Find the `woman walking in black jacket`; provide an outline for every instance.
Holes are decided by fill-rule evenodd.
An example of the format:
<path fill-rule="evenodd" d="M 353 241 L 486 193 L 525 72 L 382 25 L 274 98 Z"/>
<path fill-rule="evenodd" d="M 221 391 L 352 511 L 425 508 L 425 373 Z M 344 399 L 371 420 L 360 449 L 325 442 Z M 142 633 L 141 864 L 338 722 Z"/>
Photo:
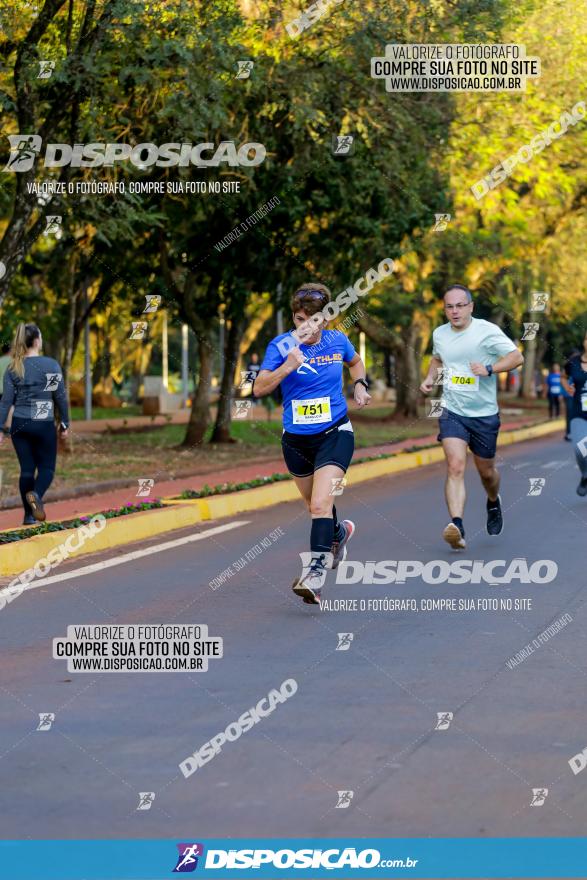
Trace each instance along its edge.
<path fill-rule="evenodd" d="M 69 414 L 62 371 L 58 361 L 40 354 L 42 347 L 42 335 L 36 324 L 19 324 L 12 348 L 12 356 L 4 377 L 2 397 L 0 403 L 0 444 L 6 434 L 10 434 L 20 465 L 19 487 L 24 509 L 24 525 L 46 520 L 43 498 L 54 477 L 57 451 L 57 434 L 54 417 L 56 404 L 59 412 L 61 436 L 67 436 L 69 425 Z M 3 429 L 12 404 L 14 409 L 10 431 Z"/>

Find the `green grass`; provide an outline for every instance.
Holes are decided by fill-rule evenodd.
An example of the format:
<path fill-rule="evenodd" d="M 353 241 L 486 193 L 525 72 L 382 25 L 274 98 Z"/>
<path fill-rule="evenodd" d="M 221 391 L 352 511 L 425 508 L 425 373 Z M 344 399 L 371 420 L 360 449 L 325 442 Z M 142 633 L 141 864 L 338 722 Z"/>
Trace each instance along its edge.
<path fill-rule="evenodd" d="M 92 407 L 92 419 L 101 419 L 124 418 L 138 416 L 142 415 L 142 407 L 139 405 L 131 405 L 118 408 L 106 408 Z M 80 420 L 85 420 L 85 411 L 83 407 L 75 406 L 71 408 L 71 417 L 73 421 Z"/>

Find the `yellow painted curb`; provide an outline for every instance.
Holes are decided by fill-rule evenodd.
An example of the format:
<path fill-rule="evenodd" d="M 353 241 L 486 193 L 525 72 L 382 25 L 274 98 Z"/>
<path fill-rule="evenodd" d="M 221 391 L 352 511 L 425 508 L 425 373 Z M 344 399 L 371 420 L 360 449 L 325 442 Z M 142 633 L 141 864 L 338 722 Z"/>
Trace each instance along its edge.
<path fill-rule="evenodd" d="M 285 502 L 300 499 L 294 481 L 283 481 L 251 489 L 199 499 L 183 500 L 166 499 L 164 508 L 107 520 L 104 529 L 70 552 L 69 556 L 75 557 L 123 545 L 213 519 L 219 519 Z M 72 529 L 40 535 L 12 543 L 0 546 L 0 576 L 15 575 L 33 567 L 53 549 L 65 543 L 79 529 Z M 391 457 L 353 465 L 348 473 L 353 484 L 442 461 L 444 457 L 441 445 L 412 452 L 400 453 Z M 500 435 L 498 445 L 502 446 L 538 437 L 565 429 L 565 420 L 556 420 L 506 432 Z M 38 576 L 46 576 L 48 572 L 41 568 Z"/>

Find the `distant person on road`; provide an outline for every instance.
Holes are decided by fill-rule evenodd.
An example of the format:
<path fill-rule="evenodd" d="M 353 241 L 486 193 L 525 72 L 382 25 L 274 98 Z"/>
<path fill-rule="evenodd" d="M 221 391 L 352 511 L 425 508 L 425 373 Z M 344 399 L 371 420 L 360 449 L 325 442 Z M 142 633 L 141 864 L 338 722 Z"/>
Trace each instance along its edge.
<path fill-rule="evenodd" d="M 443 538 L 454 549 L 466 549 L 463 519 L 466 495 L 464 478 L 467 459 L 467 447 L 471 450 L 478 473 L 487 495 L 487 534 L 497 536 L 503 531 L 503 514 L 499 492 L 500 476 L 495 465 L 496 448 L 500 422 L 497 394 L 496 373 L 512 371 L 523 364 L 523 357 L 512 340 L 495 324 L 472 316 L 474 306 L 471 291 L 462 284 L 453 284 L 444 294 L 444 307 L 448 321 L 433 332 L 433 351 L 428 373 L 419 390 L 429 395 L 441 375 L 444 406 L 437 400 L 439 412 L 439 439 L 442 443 L 447 463 L 445 497 L 451 520 L 443 530 Z"/>
<path fill-rule="evenodd" d="M 354 401 L 361 408 L 370 402 L 364 364 L 345 334 L 337 330 L 325 330 L 328 319 L 323 313 L 331 298 L 329 289 L 322 284 L 308 283 L 301 286 L 293 296 L 291 304 L 294 329 L 275 337 L 269 344 L 254 387 L 254 395 L 262 398 L 280 385 L 283 396 L 283 424 L 282 447 L 285 463 L 309 511 L 311 519 L 309 563 L 292 585 L 292 590 L 308 604 L 319 604 L 327 568 L 336 568 L 346 555 L 348 542 L 356 530 L 351 520 L 338 521 L 334 497 L 343 493 L 345 474 L 350 464 L 354 449 L 354 435 L 343 390 L 343 365 L 349 366 L 354 386 Z"/>
<path fill-rule="evenodd" d="M 581 477 L 577 490 L 577 494 L 582 497 L 587 496 L 587 330 L 584 335 L 582 349 L 567 361 L 562 379 L 563 386 L 568 393 L 573 395 L 570 428 L 570 436 L 575 448 L 575 454 Z"/>
<path fill-rule="evenodd" d="M 554 363 L 546 379 L 546 387 L 549 410 L 549 419 L 558 418 L 560 414 L 560 400 L 562 392 L 560 364 Z"/>
<path fill-rule="evenodd" d="M 573 410 L 574 387 L 570 379 L 567 378 L 566 383 L 562 381 L 562 375 L 561 378 L 561 391 L 565 406 L 565 412 L 566 426 L 564 440 L 571 442 L 570 430 L 570 426 Z M 569 356 L 570 359 L 581 353 L 578 349 L 574 349 Z M 566 391 L 569 386 L 570 392 Z"/>
<path fill-rule="evenodd" d="M 260 363 L 258 354 L 254 352 L 250 355 L 250 360 L 247 366 L 248 377 L 249 381 L 254 382 L 255 379 L 260 370 Z"/>
<path fill-rule="evenodd" d="M 10 434 L 20 465 L 19 487 L 24 509 L 24 525 L 46 520 L 43 498 L 54 477 L 57 451 L 57 434 L 54 417 L 55 403 L 59 411 L 61 436 L 67 436 L 69 428 L 69 415 L 62 370 L 57 360 L 41 355 L 42 337 L 39 328 L 34 324 L 22 324 L 18 326 L 12 348 L 10 362 L 4 376 L 2 398 L 0 402 L 0 444 L 4 439 L 4 434 Z M 4 428 L 9 410 L 14 404 L 14 411 L 10 432 Z"/>

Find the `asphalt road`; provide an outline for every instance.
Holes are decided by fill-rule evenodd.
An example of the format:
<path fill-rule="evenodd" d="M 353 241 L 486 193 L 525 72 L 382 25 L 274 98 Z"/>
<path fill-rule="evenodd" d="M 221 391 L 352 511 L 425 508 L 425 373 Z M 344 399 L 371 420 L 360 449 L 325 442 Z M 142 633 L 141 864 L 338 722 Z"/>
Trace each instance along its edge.
<path fill-rule="evenodd" d="M 288 503 L 239 518 L 236 528 L 72 579 L 37 585 L 0 612 L 0 798 L 4 838 L 204 838 L 212 836 L 432 836 L 583 836 L 587 817 L 587 772 L 572 773 L 568 760 L 587 747 L 586 689 L 587 501 L 574 494 L 578 476 L 569 444 L 553 438 L 507 447 L 500 456 L 506 529 L 498 539 L 484 532 L 484 497 L 470 461 L 467 476 L 467 551 L 454 554 L 439 537 L 447 519 L 443 498 L 443 468 L 439 465 L 347 488 L 336 506 L 358 525 L 348 558 L 357 561 L 551 560 L 559 570 L 552 583 L 464 584 L 426 583 L 418 576 L 403 584 L 337 585 L 331 572 L 324 594 L 328 599 L 416 599 L 493 600 L 532 600 L 526 609 L 333 611 L 303 605 L 289 589 L 307 540 L 308 522 L 300 503 Z M 64 660 L 52 659 L 52 641 L 71 624 L 154 624 L 208 624 L 210 635 L 224 638 L 224 657 L 211 661 L 207 672 L 69 674 Z M 295 679 L 298 691 L 186 780 L 178 764 L 288 679 Z M 284 534 L 213 591 L 208 583 L 265 537 L 279 528 Z M 123 555 L 113 551 L 59 567 L 55 575 Z M 537 639 L 537 648 L 510 669 L 506 662 Z M 55 713 L 50 730 L 37 730 L 39 713 Z M 138 810 L 139 792 L 156 793 L 150 809 Z M 530 478 L 546 479 L 540 495 L 528 495 Z M 348 650 L 337 650 L 339 632 L 354 634 Z M 562 629 L 548 638 L 539 635 L 566 614 Z M 549 789 L 543 804 L 530 806 L 534 789 Z M 439 713 L 453 713 L 447 729 L 436 729 Z M 337 806 L 340 791 L 353 791 L 349 806 Z M 202 533 L 223 523 L 202 525 Z"/>

